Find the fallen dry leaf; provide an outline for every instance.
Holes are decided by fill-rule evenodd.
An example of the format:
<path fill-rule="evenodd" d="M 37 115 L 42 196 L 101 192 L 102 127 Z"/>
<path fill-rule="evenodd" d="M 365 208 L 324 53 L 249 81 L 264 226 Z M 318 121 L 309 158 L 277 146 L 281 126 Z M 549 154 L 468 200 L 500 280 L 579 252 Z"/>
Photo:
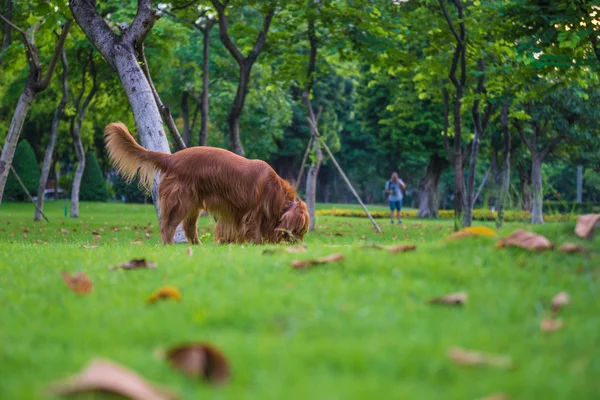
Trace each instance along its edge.
<path fill-rule="evenodd" d="M 196 343 L 194 344 L 186 344 L 173 347 L 166 352 L 166 358 L 174 368 L 191 377 L 204 379 L 209 382 L 217 384 L 224 383 L 230 377 L 230 367 L 227 359 L 221 352 L 211 345 L 204 343 Z"/>
<path fill-rule="evenodd" d="M 305 244 L 300 245 L 290 246 L 285 248 L 285 252 L 290 253 L 299 253 L 306 252 L 306 248 L 307 248 Z"/>
<path fill-rule="evenodd" d="M 557 312 L 563 307 L 568 305 L 570 302 L 569 294 L 564 291 L 560 291 L 552 300 L 552 311 L 556 313 Z"/>
<path fill-rule="evenodd" d="M 132 370 L 127 369 L 113 362 L 105 360 L 94 360 L 80 373 L 63 381 L 53 384 L 50 388 L 50 392 L 54 395 L 67 395 L 97 392 L 106 392 L 122 396 L 129 399 L 138 400 L 169 400 L 178 399 L 177 395 L 169 390 L 148 382 Z"/>
<path fill-rule="evenodd" d="M 497 237 L 497 232 L 489 228 L 485 227 L 478 226 L 476 227 L 467 227 L 453 233 L 446 238 L 446 240 L 463 239 L 461 238 L 476 236 L 493 237 Z"/>
<path fill-rule="evenodd" d="M 150 235 L 147 233 L 144 235 L 146 239 L 150 239 Z"/>
<path fill-rule="evenodd" d="M 130 243 L 136 245 L 143 244 L 143 241 L 139 238 L 136 239 Z"/>
<path fill-rule="evenodd" d="M 376 244 L 369 247 L 387 250 L 391 253 L 405 252 L 417 250 L 415 245 L 404 245 L 406 244 L 388 246 L 380 245 Z"/>
<path fill-rule="evenodd" d="M 128 270 L 142 268 L 155 268 L 156 264 L 153 262 L 148 261 L 144 258 L 140 258 L 142 259 L 133 259 L 122 264 L 113 266 L 109 266 L 109 269 L 126 269 Z"/>
<path fill-rule="evenodd" d="M 309 260 L 295 260 L 292 262 L 292 266 L 298 269 L 302 269 L 315 266 L 321 264 L 339 262 L 344 260 L 344 255 L 341 253 L 336 253 L 320 258 Z"/>
<path fill-rule="evenodd" d="M 478 400 L 509 400 L 509 396 L 503 393 L 493 393 L 493 394 L 477 399 Z"/>
<path fill-rule="evenodd" d="M 513 365 L 512 359 L 508 356 L 489 354 L 481 352 L 467 350 L 460 348 L 453 348 L 448 351 L 448 355 L 456 364 L 468 366 L 486 365 L 489 366 L 506 369 L 511 368 Z"/>
<path fill-rule="evenodd" d="M 428 303 L 435 304 L 459 305 L 467 304 L 468 297 L 467 293 L 463 292 L 455 292 L 457 293 L 452 293 L 442 296 L 430 299 Z"/>
<path fill-rule="evenodd" d="M 101 240 L 101 236 L 99 235 L 94 235 L 93 240 L 94 241 L 99 241 Z"/>
<path fill-rule="evenodd" d="M 94 249 L 99 247 L 96 245 L 83 245 L 82 247 L 85 249 Z"/>
<path fill-rule="evenodd" d="M 148 303 L 154 303 L 159 300 L 164 299 L 172 299 L 178 302 L 181 298 L 181 295 L 178 289 L 172 286 L 166 286 L 159 289 L 152 294 L 147 300 Z"/>
<path fill-rule="evenodd" d="M 588 239 L 592 237 L 594 229 L 596 226 L 600 225 L 600 214 L 586 214 L 578 217 L 575 229 L 575 234 L 580 237 Z"/>
<path fill-rule="evenodd" d="M 71 290 L 80 295 L 85 295 L 89 293 L 93 290 L 93 283 L 91 279 L 84 273 L 78 272 L 72 275 L 66 272 L 62 272 L 62 278 L 65 283 Z"/>
<path fill-rule="evenodd" d="M 545 318 L 541 321 L 540 325 L 540 329 L 545 332 L 552 332 L 557 330 L 563 327 L 565 322 L 561 319 Z"/>
<path fill-rule="evenodd" d="M 186 255 L 190 257 L 193 255 L 193 251 L 192 247 L 187 247 L 186 251 Z"/>
<path fill-rule="evenodd" d="M 60 232 L 63 234 L 68 234 L 68 231 L 65 229 L 60 229 Z"/>
<path fill-rule="evenodd" d="M 547 250 L 553 248 L 553 244 L 548 239 L 541 235 L 519 229 L 518 229 L 509 236 L 501 239 L 497 244 L 497 248 L 501 248 L 509 246 L 514 246 L 526 249 L 528 250 L 541 251 Z"/>
<path fill-rule="evenodd" d="M 568 253 L 575 253 L 579 252 L 584 253 L 588 251 L 585 247 L 568 242 L 562 245 L 558 250 L 559 252 Z"/>

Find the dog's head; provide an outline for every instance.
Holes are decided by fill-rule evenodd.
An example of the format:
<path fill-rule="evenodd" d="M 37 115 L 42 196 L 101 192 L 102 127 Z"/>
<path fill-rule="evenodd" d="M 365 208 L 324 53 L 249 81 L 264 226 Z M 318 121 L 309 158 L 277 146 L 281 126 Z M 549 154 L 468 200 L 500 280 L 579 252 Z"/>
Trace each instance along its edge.
<path fill-rule="evenodd" d="M 309 228 L 309 215 L 305 204 L 302 200 L 298 200 L 291 203 L 283 213 L 280 219 L 280 223 L 278 228 L 282 233 L 282 237 L 284 240 L 293 242 L 297 240 L 302 241 Z"/>

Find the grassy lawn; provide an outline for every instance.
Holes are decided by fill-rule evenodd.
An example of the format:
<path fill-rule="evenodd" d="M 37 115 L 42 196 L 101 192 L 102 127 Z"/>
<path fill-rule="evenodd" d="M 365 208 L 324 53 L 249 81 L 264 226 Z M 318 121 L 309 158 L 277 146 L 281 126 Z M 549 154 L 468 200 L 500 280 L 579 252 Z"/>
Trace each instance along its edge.
<path fill-rule="evenodd" d="M 514 222 L 499 232 L 504 236 L 519 227 L 538 231 L 559 245 L 568 240 L 596 250 L 591 254 L 530 253 L 520 249 L 495 249 L 496 239 L 470 238 L 454 242 L 439 240 L 451 233 L 452 221 L 407 220 L 401 227 L 382 220 L 383 234 L 377 236 L 366 218 L 319 217 L 317 233 L 308 234 L 306 254 L 262 254 L 264 246 L 216 246 L 209 237 L 188 256 L 187 245 L 161 246 L 153 206 L 82 203 L 80 220 L 63 217 L 64 202 L 47 202 L 50 224 L 32 222 L 32 205 L 4 203 L 0 211 L 0 399 L 43 399 L 46 384 L 76 373 L 95 357 L 109 358 L 179 392 L 183 399 L 474 399 L 501 391 L 513 399 L 600 399 L 600 234 L 590 241 L 578 240 L 573 233 L 574 223 L 548 224 L 534 228 Z M 223 350 L 232 364 L 232 379 L 225 387 L 214 387 L 182 376 L 156 355 L 156 350 L 187 341 L 208 341 Z M 465 367 L 454 364 L 445 353 L 454 346 L 511 356 L 516 366 L 509 370 L 486 367 Z M 560 312 L 566 327 L 553 333 L 540 332 L 540 320 L 548 315 L 551 298 L 563 289 L 569 293 L 572 304 Z M 93 293 L 80 297 L 66 288 L 59 272 L 85 271 L 94 281 Z M 342 251 L 346 261 L 297 272 L 289 264 L 295 259 L 326 255 Z M 428 298 L 458 291 L 467 291 L 470 301 L 463 307 L 428 305 Z M 164 284 L 180 288 L 182 301 L 165 301 L 149 305 L 145 299 Z M 156 270 L 110 270 L 106 267 L 142 256 L 157 263 Z M 367 244 L 416 243 L 416 252 L 395 254 L 363 247 Z M 211 231 L 212 218 L 200 218 L 200 234 Z M 152 225 L 148 240 L 139 227 Z M 98 231 L 101 240 L 94 241 L 91 231 Z M 139 235 L 143 244 L 131 244 Z M 82 245 L 99 245 L 88 250 Z"/>

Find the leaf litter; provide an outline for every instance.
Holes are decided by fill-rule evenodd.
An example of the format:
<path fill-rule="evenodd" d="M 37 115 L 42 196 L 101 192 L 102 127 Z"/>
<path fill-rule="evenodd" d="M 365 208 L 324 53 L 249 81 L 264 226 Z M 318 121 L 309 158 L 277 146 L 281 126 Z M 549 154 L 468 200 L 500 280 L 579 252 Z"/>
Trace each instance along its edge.
<path fill-rule="evenodd" d="M 316 259 L 302 260 L 296 260 L 292 261 L 292 267 L 299 269 L 303 269 L 316 266 L 317 265 L 329 263 L 340 262 L 344 260 L 344 255 L 341 253 L 335 253 L 330 255 L 322 257 Z"/>
<path fill-rule="evenodd" d="M 467 303 L 468 297 L 467 292 L 455 292 L 457 293 L 452 293 L 442 296 L 430 299 L 428 303 L 432 304 L 459 305 L 463 305 Z"/>
<path fill-rule="evenodd" d="M 134 259 L 123 263 L 119 265 L 109 266 L 109 269 L 113 270 L 118 269 L 123 269 L 127 270 L 136 269 L 152 269 L 156 268 L 156 264 L 154 262 L 148 261 L 144 258 Z"/>
<path fill-rule="evenodd" d="M 508 356 L 492 354 L 455 347 L 450 349 L 448 352 L 448 357 L 458 365 L 469 366 L 489 366 L 502 369 L 509 369 L 513 367 L 513 360 Z"/>
<path fill-rule="evenodd" d="M 500 240 L 496 247 L 501 248 L 511 246 L 519 247 L 524 249 L 541 252 L 542 251 L 552 249 L 554 246 L 548 239 L 541 235 L 519 229 L 518 229 L 510 235 Z"/>
<path fill-rule="evenodd" d="M 79 295 L 86 295 L 90 293 L 93 289 L 93 281 L 85 273 L 81 272 L 77 272 L 72 275 L 67 272 L 61 272 L 62 278 L 66 285 L 74 292 Z"/>
<path fill-rule="evenodd" d="M 171 299 L 176 301 L 180 301 L 181 297 L 180 291 L 176 288 L 172 286 L 164 286 L 153 293 L 146 301 L 151 304 L 156 302 L 160 300 L 164 300 Z"/>
<path fill-rule="evenodd" d="M 89 363 L 83 371 L 78 374 L 64 380 L 51 385 L 49 391 L 54 395 L 68 395 L 101 392 L 119 395 L 132 400 L 174 400 L 180 397 L 170 390 L 147 381 L 135 372 L 111 361 L 99 359 Z"/>
<path fill-rule="evenodd" d="M 226 382 L 230 376 L 230 368 L 228 360 L 222 352 L 210 344 L 204 343 L 192 343 L 175 346 L 168 349 L 165 355 L 172 367 L 193 378 L 203 379 L 214 384 L 221 384 Z"/>
<path fill-rule="evenodd" d="M 600 226 L 600 214 L 586 214 L 578 217 L 576 224 L 575 230 L 575 234 L 579 237 L 588 239 L 592 237 L 596 227 Z"/>

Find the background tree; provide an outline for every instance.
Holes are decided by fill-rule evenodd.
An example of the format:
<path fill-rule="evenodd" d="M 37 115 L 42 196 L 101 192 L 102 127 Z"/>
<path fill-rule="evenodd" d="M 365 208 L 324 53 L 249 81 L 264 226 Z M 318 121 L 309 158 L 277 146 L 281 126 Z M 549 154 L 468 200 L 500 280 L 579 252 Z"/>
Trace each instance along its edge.
<path fill-rule="evenodd" d="M 31 146 L 27 140 L 21 140 L 16 148 L 13 166 L 14 170 L 19 176 L 26 187 L 30 194 L 34 194 L 40 181 L 40 175 L 35 155 Z M 5 188 L 6 198 L 10 200 L 24 201 L 28 198 L 12 172 L 9 175 Z"/>

